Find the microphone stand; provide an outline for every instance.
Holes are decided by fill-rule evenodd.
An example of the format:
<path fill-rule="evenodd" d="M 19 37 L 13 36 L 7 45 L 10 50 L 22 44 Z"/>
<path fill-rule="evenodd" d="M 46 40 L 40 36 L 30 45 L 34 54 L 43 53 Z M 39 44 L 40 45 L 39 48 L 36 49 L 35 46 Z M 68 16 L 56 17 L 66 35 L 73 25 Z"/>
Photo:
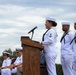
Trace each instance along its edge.
<path fill-rule="evenodd" d="M 34 34 L 34 29 L 32 32 L 31 40 L 32 39 Z"/>
<path fill-rule="evenodd" d="M 28 34 L 32 32 L 31 40 L 33 38 L 34 32 L 34 31 L 37 27 L 38 26 L 35 27 L 31 30 L 28 32 Z"/>

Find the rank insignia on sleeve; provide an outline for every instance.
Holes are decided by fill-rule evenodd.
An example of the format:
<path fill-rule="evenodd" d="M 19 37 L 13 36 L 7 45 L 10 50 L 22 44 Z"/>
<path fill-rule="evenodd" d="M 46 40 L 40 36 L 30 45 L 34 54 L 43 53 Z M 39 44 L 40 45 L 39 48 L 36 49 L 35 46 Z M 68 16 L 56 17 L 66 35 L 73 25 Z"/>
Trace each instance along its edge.
<path fill-rule="evenodd" d="M 52 37 L 52 35 L 51 33 L 49 37 Z"/>

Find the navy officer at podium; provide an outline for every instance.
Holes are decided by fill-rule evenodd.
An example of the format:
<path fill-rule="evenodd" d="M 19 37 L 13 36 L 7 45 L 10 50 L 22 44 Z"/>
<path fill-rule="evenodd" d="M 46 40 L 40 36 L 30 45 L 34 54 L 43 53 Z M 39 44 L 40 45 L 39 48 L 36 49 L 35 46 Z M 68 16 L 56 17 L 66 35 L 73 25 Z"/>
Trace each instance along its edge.
<path fill-rule="evenodd" d="M 47 30 L 43 35 L 42 42 L 41 43 L 44 47 L 44 53 L 47 67 L 48 75 L 57 75 L 56 72 L 55 62 L 57 55 L 56 47 L 57 35 L 58 37 L 56 29 L 57 24 L 54 18 L 47 17 L 46 20 L 46 21 L 45 25 Z"/>

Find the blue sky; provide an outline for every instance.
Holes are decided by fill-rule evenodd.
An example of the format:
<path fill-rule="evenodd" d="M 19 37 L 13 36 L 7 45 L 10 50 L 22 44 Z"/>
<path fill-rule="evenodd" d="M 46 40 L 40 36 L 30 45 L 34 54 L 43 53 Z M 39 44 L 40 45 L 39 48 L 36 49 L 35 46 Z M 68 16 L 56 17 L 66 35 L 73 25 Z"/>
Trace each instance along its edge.
<path fill-rule="evenodd" d="M 45 31 L 46 31 L 45 26 L 45 19 L 47 16 L 55 18 L 58 24 L 57 29 L 58 34 L 58 38 L 57 47 L 59 55 L 60 55 L 60 45 L 59 41 L 61 37 L 62 33 L 61 26 L 61 22 L 65 21 L 69 21 L 71 24 L 71 30 L 73 30 L 73 24 L 76 20 L 76 0 L 0 0 L 0 49 L 1 53 L 0 54 L 4 51 L 3 50 L 10 48 L 13 50 L 17 49 L 15 48 L 20 48 L 21 46 L 21 36 L 27 36 L 31 37 L 31 34 L 27 34 L 29 30 L 30 30 L 34 27 L 36 26 L 38 27 L 35 31 L 33 39 L 34 40 L 41 42 L 42 36 Z"/>

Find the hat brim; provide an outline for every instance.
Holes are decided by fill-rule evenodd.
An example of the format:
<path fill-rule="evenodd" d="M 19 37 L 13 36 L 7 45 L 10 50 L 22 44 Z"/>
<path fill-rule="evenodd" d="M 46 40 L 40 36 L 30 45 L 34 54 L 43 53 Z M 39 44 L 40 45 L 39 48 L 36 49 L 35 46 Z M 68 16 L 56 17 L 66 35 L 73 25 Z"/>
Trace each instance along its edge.
<path fill-rule="evenodd" d="M 55 26 L 53 27 L 57 26 L 57 23 L 54 21 L 47 20 L 47 21 L 52 22 L 52 26 Z"/>
<path fill-rule="evenodd" d="M 23 50 L 16 50 L 17 53 Z"/>
<path fill-rule="evenodd" d="M 3 54 L 3 56 L 8 56 L 9 58 L 9 54 Z"/>

